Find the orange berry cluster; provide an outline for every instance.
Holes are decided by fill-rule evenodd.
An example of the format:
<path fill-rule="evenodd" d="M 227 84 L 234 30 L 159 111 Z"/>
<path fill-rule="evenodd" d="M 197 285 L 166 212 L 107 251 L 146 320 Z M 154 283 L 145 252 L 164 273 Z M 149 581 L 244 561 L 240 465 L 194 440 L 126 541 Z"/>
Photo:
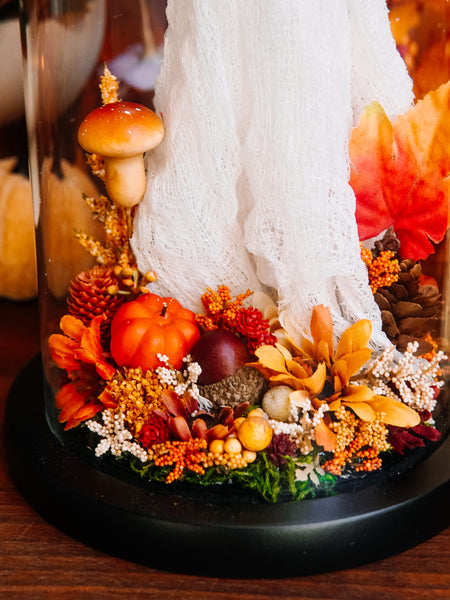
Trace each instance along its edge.
<path fill-rule="evenodd" d="M 207 330 L 214 330 L 220 328 L 231 328 L 239 312 L 244 309 L 242 302 L 251 294 L 250 290 L 238 295 L 233 302 L 228 286 L 221 285 L 216 292 L 210 288 L 202 295 L 201 300 L 207 314 L 200 314 L 196 315 L 196 320 L 199 325 Z"/>
<path fill-rule="evenodd" d="M 185 441 L 169 441 L 152 446 L 149 452 L 149 457 L 154 460 L 155 466 L 162 466 L 175 465 L 173 470 L 169 474 L 166 479 L 166 483 L 171 483 L 182 476 L 185 468 L 199 474 L 204 474 L 208 462 L 206 453 L 207 445 L 206 440 L 195 438 Z"/>
<path fill-rule="evenodd" d="M 373 293 L 375 293 L 381 287 L 389 286 L 398 281 L 398 275 L 400 271 L 400 266 L 398 260 L 394 258 L 395 254 L 393 251 L 381 251 L 379 256 L 374 259 L 371 250 L 368 249 L 361 246 L 361 258 L 368 268 L 369 284 Z"/>
<path fill-rule="evenodd" d="M 382 421 L 381 414 L 372 422 L 366 422 L 359 419 L 351 412 L 342 407 L 335 413 L 339 420 L 329 426 L 337 435 L 336 448 L 332 459 L 324 463 L 323 468 L 336 476 L 340 476 L 345 465 L 349 464 L 356 472 L 364 471 L 368 472 L 380 469 L 382 462 L 378 452 L 387 450 L 389 446 L 387 441 L 388 429 Z"/>
<path fill-rule="evenodd" d="M 378 469 L 382 466 L 382 461 L 379 457 L 379 452 L 376 448 L 370 447 L 362 449 L 366 443 L 363 435 L 358 435 L 349 445 L 344 451 L 335 451 L 332 459 L 325 462 L 323 468 L 334 475 L 339 476 L 342 474 L 342 470 L 348 462 L 357 473 L 363 471 L 370 472 Z"/>

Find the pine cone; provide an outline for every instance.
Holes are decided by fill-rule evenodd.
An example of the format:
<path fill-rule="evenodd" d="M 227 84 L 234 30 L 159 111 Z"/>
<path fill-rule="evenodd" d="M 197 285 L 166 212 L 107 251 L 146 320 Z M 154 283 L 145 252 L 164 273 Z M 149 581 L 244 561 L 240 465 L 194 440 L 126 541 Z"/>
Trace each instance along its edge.
<path fill-rule="evenodd" d="M 382 239 L 374 242 L 374 250 L 372 251 L 374 258 L 380 255 L 384 251 L 391 251 L 397 254 L 400 247 L 400 243 L 394 232 L 393 227 L 389 227 L 386 231 Z"/>
<path fill-rule="evenodd" d="M 417 354 L 422 355 L 432 350 L 432 344 L 423 338 L 428 334 L 434 337 L 439 335 L 440 317 L 442 306 L 442 300 L 439 291 L 433 285 L 421 285 L 420 280 L 422 269 L 420 264 L 410 259 L 400 261 L 400 271 L 398 281 L 390 286 L 379 288 L 374 295 L 375 300 L 380 308 L 383 325 L 383 329 L 390 340 L 401 351 L 405 351 L 408 343 L 416 341 L 420 343 Z"/>
<path fill-rule="evenodd" d="M 108 334 L 110 322 L 119 307 L 123 301 L 123 297 L 119 295 L 113 295 L 109 293 L 108 288 L 118 285 L 118 281 L 113 269 L 97 265 L 89 270 L 81 272 L 73 279 L 69 287 L 67 301 L 69 313 L 80 320 L 88 327 L 93 317 L 104 313 L 106 318 L 102 325 L 102 336 L 105 341 Z"/>

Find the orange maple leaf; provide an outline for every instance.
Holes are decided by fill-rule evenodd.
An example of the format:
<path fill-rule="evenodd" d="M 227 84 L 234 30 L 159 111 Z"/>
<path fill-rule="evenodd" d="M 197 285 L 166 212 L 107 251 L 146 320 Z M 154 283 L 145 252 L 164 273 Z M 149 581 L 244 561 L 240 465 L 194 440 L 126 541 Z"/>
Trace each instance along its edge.
<path fill-rule="evenodd" d="M 356 197 L 356 217 L 360 239 L 364 240 L 376 236 L 392 225 L 400 243 L 400 253 L 403 258 L 423 259 L 435 251 L 433 244 L 441 242 L 449 225 L 450 165 L 449 139 L 450 135 L 450 81 L 436 90 L 429 93 L 412 108 L 391 123 L 379 103 L 374 102 L 366 108 L 357 127 L 353 129 L 349 144 L 349 151 L 351 167 L 350 182 Z"/>

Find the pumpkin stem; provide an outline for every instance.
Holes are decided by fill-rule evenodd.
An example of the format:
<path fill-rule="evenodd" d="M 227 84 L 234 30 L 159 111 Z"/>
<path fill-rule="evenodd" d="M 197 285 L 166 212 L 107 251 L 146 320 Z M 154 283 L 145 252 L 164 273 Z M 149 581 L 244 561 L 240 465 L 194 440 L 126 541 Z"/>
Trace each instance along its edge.
<path fill-rule="evenodd" d="M 162 312 L 161 310 L 160 316 L 164 317 L 166 314 L 168 307 L 167 303 L 164 302 L 163 305 Z"/>

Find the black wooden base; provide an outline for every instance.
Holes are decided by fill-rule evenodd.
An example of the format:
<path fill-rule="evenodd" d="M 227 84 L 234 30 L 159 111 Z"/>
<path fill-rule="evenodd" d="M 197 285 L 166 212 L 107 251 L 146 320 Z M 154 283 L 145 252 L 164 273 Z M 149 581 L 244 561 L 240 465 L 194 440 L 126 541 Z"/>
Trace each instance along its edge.
<path fill-rule="evenodd" d="M 95 463 L 62 445 L 48 425 L 45 414 L 44 387 L 40 357 L 36 357 L 24 369 L 10 389 L 5 416 L 5 445 L 10 472 L 16 484 L 30 504 L 50 522 L 75 538 L 113 555 L 166 570 L 229 577 L 278 577 L 302 575 L 348 568 L 396 554 L 422 542 L 450 525 L 450 438 L 445 439 L 434 451 L 408 471 L 386 480 L 375 479 L 361 489 L 327 498 L 272 504 L 252 501 L 245 495 L 228 494 L 226 490 L 212 492 L 138 481 L 100 470 Z"/>

